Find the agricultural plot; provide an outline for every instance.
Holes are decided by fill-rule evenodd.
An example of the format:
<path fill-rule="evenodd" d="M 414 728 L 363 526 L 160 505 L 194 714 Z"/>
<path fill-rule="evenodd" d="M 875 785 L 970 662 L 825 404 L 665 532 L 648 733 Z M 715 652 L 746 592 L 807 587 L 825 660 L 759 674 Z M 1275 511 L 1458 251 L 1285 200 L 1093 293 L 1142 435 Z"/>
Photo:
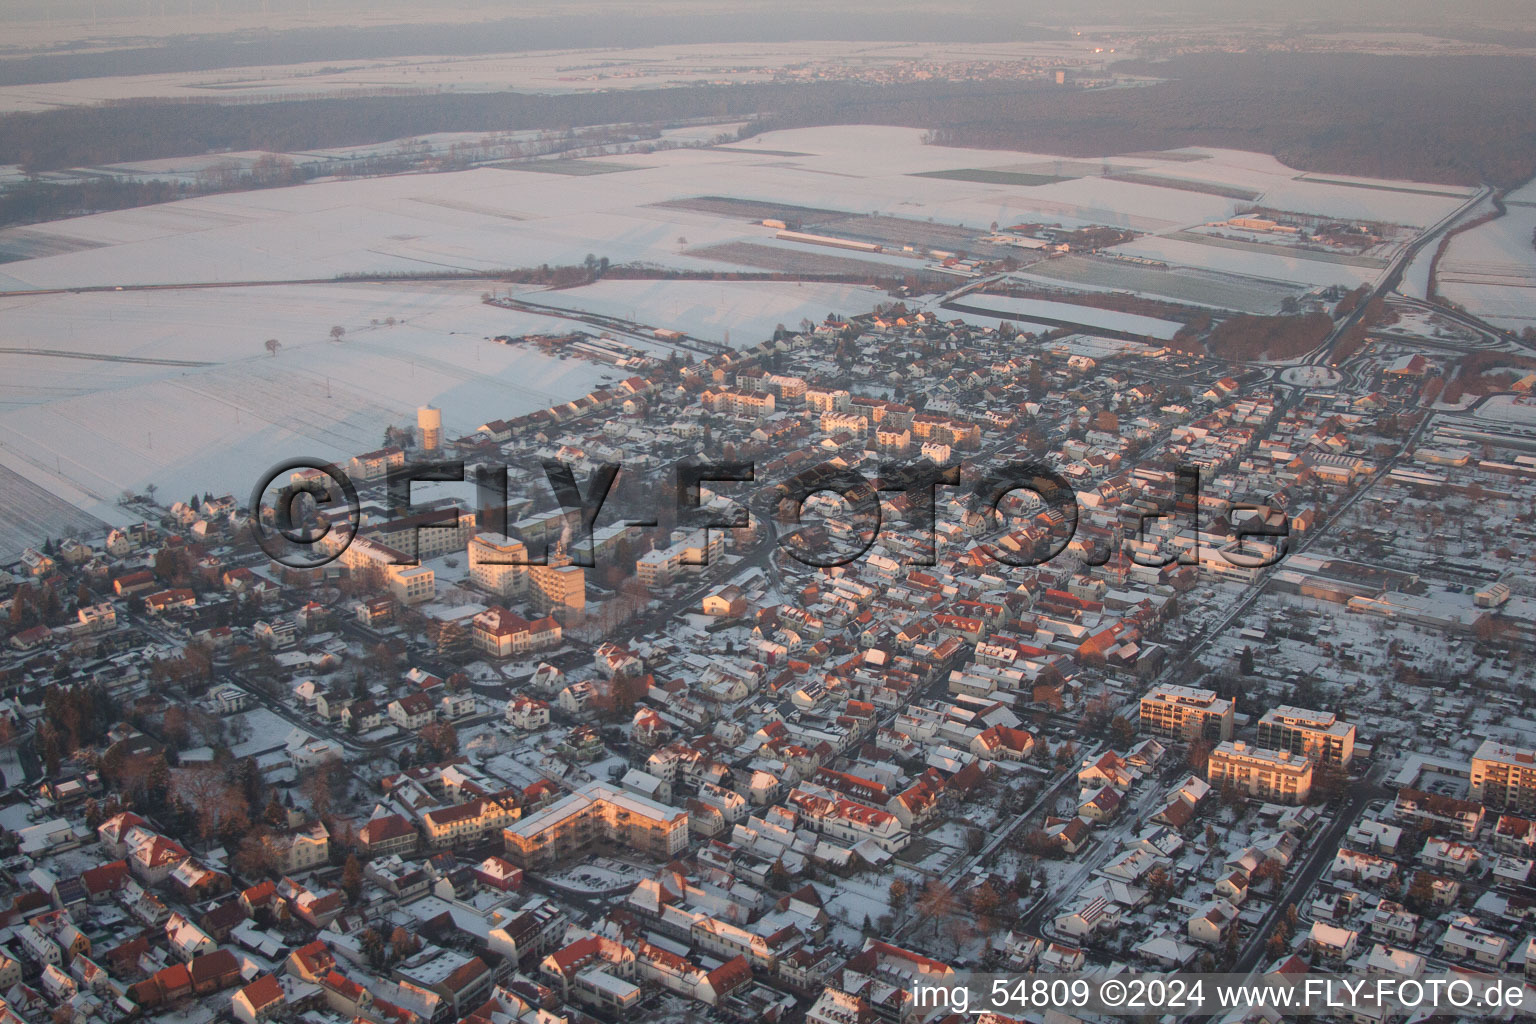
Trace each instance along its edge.
<path fill-rule="evenodd" d="M 974 228 L 886 216 L 865 216 L 821 221 L 807 226 L 808 230 L 827 235 L 870 241 L 889 246 L 900 247 L 910 245 L 921 252 L 937 249 L 993 258 L 1009 255 L 1017 257 L 1020 253 L 1016 247 L 988 243 L 982 240 L 985 233 Z"/>
<path fill-rule="evenodd" d="M 1071 176 L 1062 176 L 1040 173 L 1021 172 L 999 169 L 972 168 L 937 171 L 915 172 L 913 176 L 992 184 L 1028 186 L 1048 185 L 1067 180 L 1071 180 Z"/>
<path fill-rule="evenodd" d="M 9 563 L 18 559 L 25 548 L 41 546 L 48 538 L 58 540 L 68 536 L 95 537 L 101 534 L 107 526 L 103 521 L 76 508 L 13 470 L 3 462 L 5 455 L 0 453 L 0 506 L 5 512 L 0 518 L 0 562 Z"/>
<path fill-rule="evenodd" d="M 783 203 L 774 203 L 718 196 L 699 196 L 689 198 L 664 201 L 652 204 L 658 208 L 683 210 L 751 220 L 775 219 L 798 222 L 844 217 L 849 216 L 847 212 Z"/>
<path fill-rule="evenodd" d="M 265 280 L 324 280 L 338 275 L 451 271 L 482 272 L 517 266 L 581 263 L 587 254 L 690 270 L 743 265 L 698 252 L 736 243 L 772 243 L 771 230 L 754 221 L 777 219 L 806 224 L 877 215 L 876 233 L 924 222 L 935 226 L 917 234 L 983 234 L 992 222 L 1113 226 L 1145 233 L 1169 233 L 1232 216 L 1240 202 L 1226 196 L 1089 175 L 1028 188 L 920 175 L 966 165 L 1016 174 L 1080 169 L 1074 163 L 1026 153 L 1005 154 L 923 145 L 921 131 L 863 125 L 774 132 L 726 149 L 680 149 L 625 155 L 622 161 L 578 160 L 567 168 L 586 171 L 620 165 L 630 169 L 613 174 L 513 173 L 488 167 L 460 172 L 338 181 L 211 196 L 36 226 L 23 239 L 37 257 L 5 263 L 0 289 Z M 1455 205 L 1454 197 L 1306 182 L 1268 157 L 1212 150 L 1207 158 L 1178 164 L 1178 178 L 1262 191 L 1268 204 L 1298 211 L 1406 224 L 1430 223 Z M 1230 252 L 1205 250 L 1193 265 L 1229 270 Z M 764 148 L 809 155 L 764 158 Z M 1259 269 L 1254 274 L 1290 280 L 1292 274 Z"/>
<path fill-rule="evenodd" d="M 1437 287 L 1445 297 L 1497 325 L 1517 330 L 1536 325 L 1536 249 L 1531 242 L 1536 229 L 1536 207 L 1509 204 L 1505 215 L 1455 235 L 1436 269 Z"/>
<path fill-rule="evenodd" d="M 510 162 L 491 165 L 499 169 L 582 176 L 597 175 L 640 169 L 636 165 L 589 159 L 553 159 Z"/>
<path fill-rule="evenodd" d="M 11 228 L 0 231 L 0 263 L 13 262 L 83 250 L 96 247 L 102 243 L 26 228 Z"/>
<path fill-rule="evenodd" d="M 899 274 L 920 269 L 921 265 L 911 261 L 900 263 L 890 260 L 849 256 L 829 255 L 833 250 L 814 250 L 808 247 L 793 247 L 754 242 L 735 242 L 687 250 L 687 255 L 701 260 L 782 273 L 815 275 L 830 274 Z"/>
<path fill-rule="evenodd" d="M 445 428 L 453 435 L 468 433 L 485 420 L 518 415 L 584 394 L 623 371 L 490 341 L 492 335 L 571 331 L 571 321 L 517 313 L 481 304 L 479 287 L 358 284 L 60 296 L 4 301 L 0 314 L 13 336 L 57 349 L 92 354 L 113 350 L 169 360 L 199 354 L 209 365 L 185 366 L 9 355 L 0 395 L 0 463 L 102 519 L 112 520 L 120 492 L 154 483 L 169 494 L 249 491 L 259 471 L 281 459 L 307 454 L 338 460 L 380 446 L 384 425 L 412 423 L 416 407 L 431 402 L 444 410 Z M 328 340 L 332 324 L 347 329 L 340 344 Z M 275 356 L 264 348 L 267 336 L 282 342 Z"/>
<path fill-rule="evenodd" d="M 1202 193 L 1249 201 L 1258 199 L 1262 193 L 1250 189 L 1213 182 L 1205 182 L 1143 172 L 1122 172 L 1107 176 L 1112 180 L 1128 182 Z"/>
<path fill-rule="evenodd" d="M 832 311 L 848 314 L 862 312 L 887 299 L 881 290 L 857 286 L 808 282 L 729 282 L 658 280 L 606 280 L 578 288 L 524 292 L 520 296 L 530 301 L 632 320 L 642 324 L 680 331 L 695 337 L 747 347 L 769 339 L 778 325 L 798 330 L 803 318 L 818 322 Z"/>
<path fill-rule="evenodd" d="M 1113 248 L 1112 252 L 1166 263 L 1177 273 L 1186 268 L 1199 268 L 1275 282 L 1294 288 L 1323 287 L 1336 284 L 1351 288 L 1376 278 L 1382 270 L 1382 264 L 1360 266 L 1352 262 L 1311 259 L 1313 253 L 1274 246 L 1225 245 L 1228 240 L 1182 232 L 1163 236 L 1147 236 Z"/>
<path fill-rule="evenodd" d="M 1422 195 L 1457 198 L 1465 198 L 1471 194 L 1469 190 L 1422 185 L 1415 185 L 1333 177 L 1306 173 L 1297 176 L 1297 180 L 1329 185 Z"/>
<path fill-rule="evenodd" d="M 1238 251 L 1261 253 L 1289 258 L 1298 258 L 1361 268 L 1382 269 L 1388 266 L 1388 261 L 1379 257 L 1309 248 L 1301 245 L 1291 245 L 1216 236 L 1195 231 L 1182 231 L 1169 234 L 1164 238 L 1232 249 Z"/>
<path fill-rule="evenodd" d="M 1183 325 L 1177 322 L 1070 303 L 973 292 L 963 298 L 967 307 L 993 313 L 1036 318 L 1043 323 L 1060 322 L 1090 328 L 1099 328 L 1146 336 L 1164 340 L 1171 339 Z"/>
<path fill-rule="evenodd" d="M 1053 284 L 1066 283 L 1090 290 L 1123 291 L 1207 307 L 1265 314 L 1278 312 L 1285 297 L 1303 294 L 1308 288 L 1298 283 L 1265 280 L 1192 268 L 1162 270 L 1103 258 L 1072 256 L 1038 263 L 1014 276 L 1023 279 L 1044 280 Z"/>

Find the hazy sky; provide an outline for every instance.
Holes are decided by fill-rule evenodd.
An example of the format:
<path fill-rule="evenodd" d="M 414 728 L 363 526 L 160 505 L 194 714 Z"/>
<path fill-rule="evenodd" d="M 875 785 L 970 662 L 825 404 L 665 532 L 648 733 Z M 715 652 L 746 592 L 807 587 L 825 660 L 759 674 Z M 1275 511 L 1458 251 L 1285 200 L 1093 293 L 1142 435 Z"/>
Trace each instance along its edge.
<path fill-rule="evenodd" d="M 1317 18 L 1358 22 L 1376 20 L 1389 31 L 1409 20 L 1500 22 L 1527 29 L 1536 27 L 1536 0 L 1465 0 L 1451 5 L 1439 0 L 1137 0 L 961 0 L 944 8 L 957 15 L 992 10 L 1059 24 L 1107 17 L 1136 19 L 1238 17 L 1280 24 Z M 352 14 L 368 16 L 443 17 L 451 20 L 468 12 L 484 15 L 557 14 L 574 6 L 549 0 L 327 0 L 0 0 L 0 18 L 31 20 L 160 17 Z M 636 15 L 650 9 L 668 13 L 687 9 L 765 11 L 782 10 L 786 4 L 772 0 L 667 0 L 655 5 L 616 1 L 604 5 Z M 845 2 L 813 5 L 816 9 L 836 11 L 934 10 L 926 1 Z"/>
<path fill-rule="evenodd" d="M 21 50 L 93 37 L 98 44 L 118 36 L 136 41 L 177 34 L 317 27 L 377 26 L 394 23 L 445 23 L 531 17 L 578 20 L 602 9 L 632 20 L 653 13 L 658 17 L 705 16 L 728 25 L 733 14 L 742 17 L 740 38 L 750 39 L 761 17 L 774 16 L 781 32 L 801 18 L 811 35 L 824 23 L 855 23 L 864 18 L 895 31 L 910 18 L 919 26 L 940 17 L 973 31 L 1024 24 L 1067 26 L 1113 23 L 1240 22 L 1276 27 L 1296 25 L 1398 31 L 1415 26 L 1501 26 L 1526 33 L 1536 29 L 1536 0 L 1465 0 L 1450 5 L 1441 0 L 1023 0 L 957 0 L 941 8 L 923 0 L 843 0 L 834 4 L 812 0 L 655 0 L 649 4 L 625 0 L 323 0 L 0 0 L 0 20 L 40 22 L 36 30 L 0 40 L 0 49 Z"/>

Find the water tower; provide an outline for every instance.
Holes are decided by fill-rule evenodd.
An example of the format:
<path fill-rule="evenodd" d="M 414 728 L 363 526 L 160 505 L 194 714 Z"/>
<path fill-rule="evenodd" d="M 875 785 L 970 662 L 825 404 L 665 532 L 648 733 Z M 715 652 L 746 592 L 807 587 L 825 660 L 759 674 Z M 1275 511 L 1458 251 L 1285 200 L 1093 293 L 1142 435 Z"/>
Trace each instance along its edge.
<path fill-rule="evenodd" d="M 442 438 L 441 411 L 432 405 L 418 407 L 417 424 L 421 439 L 421 448 L 430 451 L 440 448 Z"/>

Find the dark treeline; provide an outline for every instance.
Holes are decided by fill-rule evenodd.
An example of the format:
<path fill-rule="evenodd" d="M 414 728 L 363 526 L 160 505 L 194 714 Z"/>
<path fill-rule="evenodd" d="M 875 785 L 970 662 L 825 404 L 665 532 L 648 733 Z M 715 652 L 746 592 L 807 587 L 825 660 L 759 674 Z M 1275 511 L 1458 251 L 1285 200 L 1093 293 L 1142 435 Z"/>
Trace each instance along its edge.
<path fill-rule="evenodd" d="M 988 117 L 958 117 L 937 131 L 938 141 L 960 145 L 1023 149 L 1085 157 L 1176 146 L 1201 145 L 1264 151 L 1297 169 L 1455 184 L 1490 183 L 1511 188 L 1536 174 L 1536 64 L 1519 57 L 1391 57 L 1359 54 L 1198 54 L 1163 63 L 1119 65 L 1119 69 L 1175 79 L 1150 88 L 1063 93 L 994 110 Z"/>
<path fill-rule="evenodd" d="M 1268 151 L 1297 169 L 1465 184 L 1516 185 L 1536 173 L 1536 63 L 1514 59 L 1255 54 L 1197 56 L 1135 69 L 1177 78 L 1151 87 L 1087 91 L 1035 83 L 930 83 L 874 86 L 846 83 L 696 87 L 551 96 L 507 93 L 335 99 L 227 106 L 147 102 L 0 117 L 0 161 L 37 171 L 230 150 L 286 151 L 381 142 L 427 132 L 551 128 L 706 117 L 757 118 L 752 130 L 835 124 L 871 123 L 928 128 L 939 142 L 1090 157 L 1192 144 Z"/>
<path fill-rule="evenodd" d="M 281 152 L 382 142 L 430 132 L 565 129 L 622 122 L 662 122 L 700 117 L 746 118 L 782 103 L 797 109 L 814 109 L 816 86 L 745 86 L 713 88 L 701 87 L 550 96 L 504 93 L 309 100 L 223 106 L 166 102 L 136 102 L 0 116 L 0 163 L 18 163 L 28 172 L 224 151 L 254 149 Z M 838 87 L 825 101 L 834 106 L 846 97 L 847 88 Z"/>
<path fill-rule="evenodd" d="M 0 227 L 61 219 L 87 213 L 124 209 L 187 198 L 198 193 L 192 186 L 178 182 L 161 180 L 137 181 L 104 177 L 80 182 L 58 183 L 29 182 L 0 191 Z"/>
<path fill-rule="evenodd" d="M 249 169 L 242 170 L 232 165 L 209 168 L 192 180 L 174 179 L 139 180 L 102 175 L 69 182 L 28 181 L 0 191 L 0 226 L 48 221 L 84 214 L 155 204 L 210 193 L 291 185 L 328 172 L 322 165 L 295 165 L 289 158 L 267 154 L 257 159 Z M 5 252 L 0 249 L 0 262 L 5 262 Z M 376 173 L 391 173 L 389 168 Z"/>

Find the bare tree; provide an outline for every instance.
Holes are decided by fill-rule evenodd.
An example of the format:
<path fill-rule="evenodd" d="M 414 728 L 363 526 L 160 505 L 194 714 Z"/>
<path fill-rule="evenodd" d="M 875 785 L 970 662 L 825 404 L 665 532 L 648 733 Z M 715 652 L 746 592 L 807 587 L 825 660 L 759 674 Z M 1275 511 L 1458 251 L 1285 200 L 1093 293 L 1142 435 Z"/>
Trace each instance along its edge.
<path fill-rule="evenodd" d="M 336 325 L 331 328 L 329 333 L 330 337 L 333 342 L 340 342 L 344 337 L 346 333 L 346 329 L 340 325 Z"/>
<path fill-rule="evenodd" d="M 280 341 L 275 338 L 270 338 L 265 341 L 264 345 L 270 356 L 275 356 L 282 346 Z"/>
<path fill-rule="evenodd" d="M 317 817 L 324 818 L 329 815 L 336 796 L 333 773 L 334 765 L 327 763 L 308 769 L 300 784 L 300 790 L 312 807 Z"/>
<path fill-rule="evenodd" d="M 212 838 L 222 826 L 232 819 L 247 815 L 248 809 L 244 795 L 229 782 L 221 768 L 211 764 L 180 771 L 177 777 L 177 791 L 190 804 L 196 814 L 198 834 L 204 841 Z"/>
<path fill-rule="evenodd" d="M 934 879 L 926 884 L 918 901 L 917 908 L 920 916 L 926 919 L 935 933 L 946 920 L 953 915 L 955 908 L 955 898 L 952 888 L 940 880 Z"/>

